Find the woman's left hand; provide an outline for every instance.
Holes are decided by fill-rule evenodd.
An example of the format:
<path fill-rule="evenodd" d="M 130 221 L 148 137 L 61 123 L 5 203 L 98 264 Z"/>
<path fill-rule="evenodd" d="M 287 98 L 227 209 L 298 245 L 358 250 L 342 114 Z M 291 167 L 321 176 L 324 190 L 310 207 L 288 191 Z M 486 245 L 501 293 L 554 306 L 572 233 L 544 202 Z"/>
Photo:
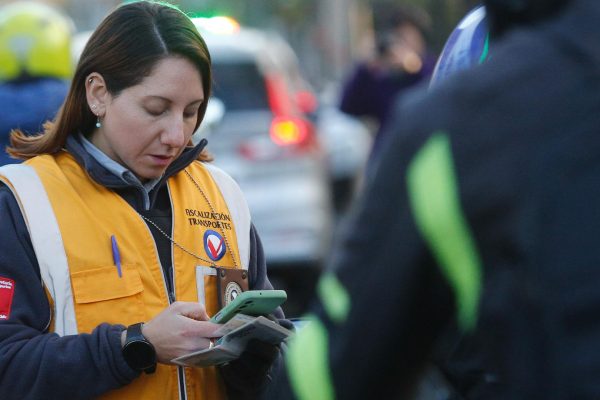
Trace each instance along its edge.
<path fill-rule="evenodd" d="M 238 400 L 243 399 L 255 399 L 260 393 L 268 380 L 268 374 L 274 362 L 280 353 L 279 346 L 274 345 L 255 339 L 249 341 L 245 350 L 239 358 L 221 367 L 221 372 L 227 386 L 227 390 L 229 398 Z"/>

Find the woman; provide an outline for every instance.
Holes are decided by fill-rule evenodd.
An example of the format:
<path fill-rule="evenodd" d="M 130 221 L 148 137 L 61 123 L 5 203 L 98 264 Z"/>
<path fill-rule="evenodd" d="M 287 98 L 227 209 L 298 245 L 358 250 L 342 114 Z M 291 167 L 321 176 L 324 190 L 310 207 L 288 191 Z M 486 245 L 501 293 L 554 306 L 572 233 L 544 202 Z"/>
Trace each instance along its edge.
<path fill-rule="evenodd" d="M 47 124 L 45 134 L 29 138 L 18 131 L 12 132 L 10 154 L 27 160 L 23 165 L 0 168 L 0 217 L 4 224 L 0 254 L 0 398 L 66 398 L 207 399 L 251 395 L 261 386 L 278 349 L 255 342 L 240 359 L 222 368 L 180 368 L 169 361 L 194 350 L 208 347 L 218 325 L 205 321 L 219 309 L 216 278 L 209 273 L 217 267 L 246 271 L 250 289 L 270 289 L 261 244 L 249 218 L 248 208 L 236 184 L 220 170 L 203 162 L 206 140 L 192 148 L 190 138 L 203 119 L 211 88 L 210 56 L 204 42 L 190 20 L 178 10 L 163 4 L 140 2 L 120 6 L 99 25 L 83 51 L 65 102 L 54 123 Z"/>

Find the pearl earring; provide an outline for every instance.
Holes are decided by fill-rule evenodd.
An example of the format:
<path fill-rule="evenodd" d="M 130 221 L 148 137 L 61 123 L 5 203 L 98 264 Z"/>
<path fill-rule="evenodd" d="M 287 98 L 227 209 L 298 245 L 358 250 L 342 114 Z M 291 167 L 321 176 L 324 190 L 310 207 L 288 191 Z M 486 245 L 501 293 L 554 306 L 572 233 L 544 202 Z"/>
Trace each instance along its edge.
<path fill-rule="evenodd" d="M 94 105 L 91 105 L 92 111 L 97 116 L 97 120 L 96 125 L 95 123 L 96 128 L 100 128 L 102 126 L 99 115 L 96 114 L 96 104 L 92 104 Z M 92 79 L 93 78 L 90 78 L 90 83 Z"/>

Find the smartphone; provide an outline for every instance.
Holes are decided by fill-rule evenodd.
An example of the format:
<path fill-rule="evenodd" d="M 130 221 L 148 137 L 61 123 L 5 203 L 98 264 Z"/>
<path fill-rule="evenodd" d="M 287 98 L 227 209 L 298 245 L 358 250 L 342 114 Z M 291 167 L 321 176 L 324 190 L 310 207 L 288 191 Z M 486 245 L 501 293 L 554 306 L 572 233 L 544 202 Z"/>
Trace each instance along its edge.
<path fill-rule="evenodd" d="M 253 316 L 264 315 L 271 313 L 287 299 L 287 293 L 283 290 L 251 290 L 240 293 L 231 303 L 224 307 L 211 318 L 209 322 L 218 323 L 225 323 L 235 315 L 239 313 Z"/>

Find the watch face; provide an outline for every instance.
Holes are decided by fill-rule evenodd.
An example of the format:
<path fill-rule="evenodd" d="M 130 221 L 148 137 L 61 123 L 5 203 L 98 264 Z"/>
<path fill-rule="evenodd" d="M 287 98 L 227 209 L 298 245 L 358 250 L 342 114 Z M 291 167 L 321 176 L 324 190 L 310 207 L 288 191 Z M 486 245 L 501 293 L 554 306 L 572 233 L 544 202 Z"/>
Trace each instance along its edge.
<path fill-rule="evenodd" d="M 122 350 L 124 358 L 130 366 L 134 369 L 141 371 L 156 365 L 156 355 L 153 346 L 148 342 L 141 340 L 135 340 L 125 344 Z"/>

